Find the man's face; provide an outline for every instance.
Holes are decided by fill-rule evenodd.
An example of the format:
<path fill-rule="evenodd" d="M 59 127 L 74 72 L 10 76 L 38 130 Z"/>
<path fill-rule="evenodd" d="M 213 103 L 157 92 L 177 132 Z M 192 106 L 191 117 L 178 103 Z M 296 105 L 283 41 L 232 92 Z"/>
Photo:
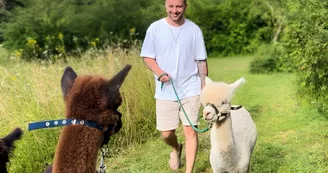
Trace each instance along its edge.
<path fill-rule="evenodd" d="M 168 15 L 168 16 L 172 21 L 177 22 L 181 21 L 183 18 L 185 11 L 187 7 L 187 4 L 184 3 L 184 0 L 166 0 L 165 7 L 166 7 L 166 11 Z"/>

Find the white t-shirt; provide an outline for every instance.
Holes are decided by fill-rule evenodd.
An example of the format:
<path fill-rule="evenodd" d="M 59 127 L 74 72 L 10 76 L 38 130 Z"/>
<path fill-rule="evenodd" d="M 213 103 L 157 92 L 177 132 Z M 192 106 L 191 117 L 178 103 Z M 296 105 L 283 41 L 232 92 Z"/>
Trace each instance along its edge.
<path fill-rule="evenodd" d="M 143 57 L 154 58 L 161 69 L 172 76 L 173 82 L 179 98 L 181 99 L 193 96 L 199 95 L 201 90 L 201 81 L 198 73 L 198 69 L 196 60 L 205 60 L 207 56 L 202 31 L 196 24 L 187 19 L 185 21 L 183 25 L 176 27 L 169 25 L 165 18 L 163 18 L 151 24 L 148 29 L 143 43 L 140 56 Z M 161 82 L 157 81 L 158 76 L 154 75 L 156 84 L 155 99 L 170 100 L 176 101 L 177 99 L 172 86 L 170 82 L 165 83 L 161 91 Z"/>

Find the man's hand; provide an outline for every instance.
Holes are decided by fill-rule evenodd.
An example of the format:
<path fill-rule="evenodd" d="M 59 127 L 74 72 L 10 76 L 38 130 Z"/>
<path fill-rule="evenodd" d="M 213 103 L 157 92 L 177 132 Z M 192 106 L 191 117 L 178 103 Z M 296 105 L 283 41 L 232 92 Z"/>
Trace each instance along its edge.
<path fill-rule="evenodd" d="M 165 83 L 169 81 L 171 79 L 169 78 L 173 78 L 169 75 L 170 74 L 164 73 L 163 74 L 159 76 L 159 80 L 160 82 Z"/>

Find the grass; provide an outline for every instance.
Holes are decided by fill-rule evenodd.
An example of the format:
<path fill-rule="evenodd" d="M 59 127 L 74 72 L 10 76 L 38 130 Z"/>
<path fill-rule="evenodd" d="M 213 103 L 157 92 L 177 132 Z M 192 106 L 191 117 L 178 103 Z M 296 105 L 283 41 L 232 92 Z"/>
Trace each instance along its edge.
<path fill-rule="evenodd" d="M 47 163 L 51 164 L 60 128 L 27 132 L 26 127 L 29 122 L 48 119 L 63 118 L 64 110 L 64 104 L 62 100 L 59 81 L 65 66 L 70 65 L 76 70 L 77 74 L 98 74 L 110 77 L 128 62 L 134 66 L 122 88 L 124 100 L 121 110 L 123 114 L 123 129 L 111 139 L 109 156 L 106 160 L 107 172 L 124 173 L 128 172 L 139 173 L 152 172 L 161 173 L 171 172 L 168 165 L 168 160 L 170 149 L 163 143 L 155 129 L 155 111 L 153 95 L 154 85 L 152 76 L 141 61 L 136 50 L 127 55 L 121 51 L 110 51 L 103 52 L 90 52 L 78 60 L 69 60 L 69 63 L 61 63 L 51 64 L 40 62 L 27 63 L 18 61 L 11 63 L 0 65 L 0 136 L 4 135 L 17 126 L 22 127 L 24 131 L 23 139 L 17 142 L 17 147 L 14 153 L 9 171 L 15 173 L 28 173 L 41 172 Z M 248 66 L 253 57 L 243 57 L 215 58 L 209 59 L 210 77 L 214 80 L 232 82 L 244 76 L 248 82 L 240 88 L 233 99 L 233 104 L 242 104 L 250 111 L 257 126 L 258 132 L 258 139 L 252 159 L 252 172 L 258 173 L 277 172 L 281 173 L 308 172 L 328 173 L 328 151 L 325 147 L 328 143 L 328 121 L 309 106 L 303 106 L 297 102 L 295 80 L 295 75 L 289 74 L 252 75 L 248 71 Z M 200 134 L 199 151 L 194 172 L 201 173 L 211 172 L 208 156 L 210 147 L 208 132 Z M 184 142 L 181 126 L 178 130 L 179 141 Z M 183 167 L 176 172 L 185 172 Z M 201 127 L 205 127 L 204 121 Z"/>
<path fill-rule="evenodd" d="M 255 75 L 248 73 L 248 65 L 253 57 L 231 57 L 220 59 L 209 59 L 210 77 L 214 80 L 232 82 L 244 76 L 248 82 L 238 90 L 233 100 L 233 104 L 242 104 L 250 111 L 257 126 L 258 134 L 258 139 L 251 162 L 252 166 L 251 168 L 253 173 L 293 173 L 297 172 L 302 173 L 317 172 L 319 173 L 328 172 L 328 151 L 326 147 L 328 143 L 328 121 L 322 116 L 308 106 L 302 106 L 297 103 L 295 92 L 295 76 L 292 74 Z M 168 165 L 168 161 L 170 148 L 165 145 L 159 137 L 146 143 L 130 149 L 127 153 L 111 158 L 107 160 L 108 172 L 122 173 L 129 172 L 141 173 L 148 172 L 167 173 L 171 172 Z M 210 148 L 209 137 L 209 132 L 199 134 L 200 138 L 199 151 L 194 172 L 201 173 L 211 172 L 210 165 L 208 157 Z M 178 130 L 180 142 L 184 140 L 180 127 Z M 178 172 L 184 172 L 184 165 Z M 183 164 L 185 158 L 183 155 Z"/>

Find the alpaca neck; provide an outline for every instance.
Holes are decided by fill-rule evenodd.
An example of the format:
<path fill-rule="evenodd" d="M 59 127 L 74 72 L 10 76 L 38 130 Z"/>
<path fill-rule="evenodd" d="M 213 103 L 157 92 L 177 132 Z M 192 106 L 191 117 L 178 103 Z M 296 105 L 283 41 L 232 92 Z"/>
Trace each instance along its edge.
<path fill-rule="evenodd" d="M 54 163 L 54 172 L 67 173 L 71 172 L 72 173 L 77 172 L 92 173 L 96 172 L 97 153 L 103 139 L 102 132 L 97 129 L 85 126 L 79 125 L 81 126 L 70 126 L 64 127 L 62 132 L 61 132 L 59 140 L 56 151 Z"/>
<path fill-rule="evenodd" d="M 220 121 L 214 122 L 212 127 L 211 130 L 211 144 L 212 148 L 218 151 L 223 152 L 228 152 L 232 150 L 235 150 L 235 146 L 233 133 L 231 116 L 229 114 L 224 120 Z"/>

